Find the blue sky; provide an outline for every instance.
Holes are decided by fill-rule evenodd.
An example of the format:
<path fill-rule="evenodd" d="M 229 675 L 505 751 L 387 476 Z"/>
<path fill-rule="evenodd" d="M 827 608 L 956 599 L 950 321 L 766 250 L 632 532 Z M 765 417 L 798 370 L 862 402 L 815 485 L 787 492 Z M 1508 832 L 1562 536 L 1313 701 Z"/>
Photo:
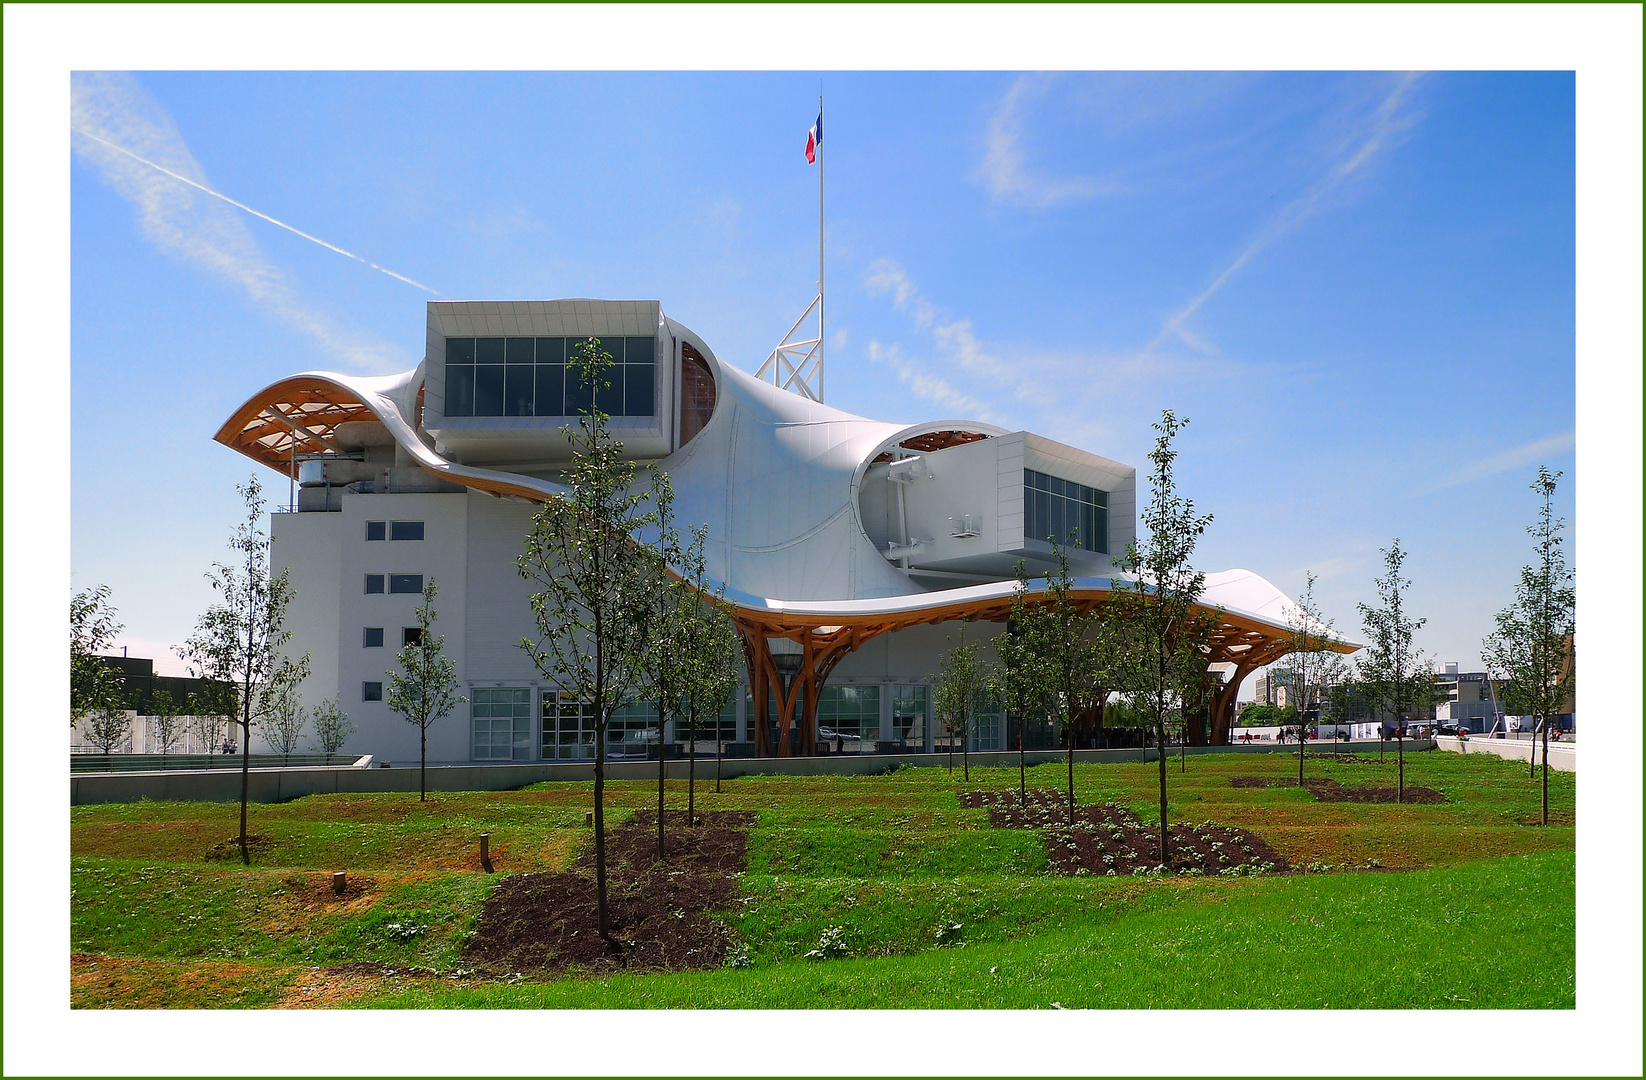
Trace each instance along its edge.
<path fill-rule="evenodd" d="M 1385 545 L 1402 537 L 1425 651 L 1469 666 L 1529 551 L 1530 482 L 1540 462 L 1566 472 L 1556 509 L 1571 519 L 1576 418 L 1574 76 L 1570 73 L 1257 73 L 297 74 L 151 73 L 75 77 L 75 125 L 368 262 L 350 258 L 192 188 L 97 141 L 75 136 L 71 169 L 71 566 L 73 587 L 109 583 L 136 653 L 180 641 L 211 598 L 202 573 L 224 552 L 249 462 L 209 440 L 233 408 L 268 381 L 309 367 L 380 373 L 416 366 L 427 299 L 655 298 L 733 364 L 753 370 L 811 298 L 816 270 L 816 172 L 801 155 L 821 85 L 827 100 L 829 403 L 888 421 L 968 416 L 1029 429 L 1141 467 L 1162 407 L 1193 419 L 1180 441 L 1181 490 L 1217 517 L 1196 558 L 1206 570 L 1247 567 L 1295 594 L 1312 568 L 1326 613 L 1354 636 Z M 285 479 L 264 471 L 272 495 L 284 499 Z"/>

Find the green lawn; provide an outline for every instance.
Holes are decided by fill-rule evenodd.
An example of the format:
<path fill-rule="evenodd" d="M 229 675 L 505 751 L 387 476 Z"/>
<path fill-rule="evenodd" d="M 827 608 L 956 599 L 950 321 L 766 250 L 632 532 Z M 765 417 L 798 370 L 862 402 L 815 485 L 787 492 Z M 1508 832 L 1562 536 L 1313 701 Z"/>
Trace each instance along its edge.
<path fill-rule="evenodd" d="M 1443 806 L 1321 804 L 1299 788 L 1232 788 L 1231 775 L 1295 776 L 1295 756 L 1212 755 L 1171 763 L 1169 793 L 1173 817 L 1249 828 L 1307 873 L 1236 879 L 1062 877 L 1049 874 L 1039 833 L 990 829 L 987 811 L 961 809 L 957 790 L 1016 788 L 1017 770 L 974 770 L 970 785 L 940 769 L 904 770 L 881 777 L 749 778 L 698 786 L 698 808 L 756 810 L 737 901 L 719 915 L 743 943 L 736 966 L 708 972 L 585 978 L 481 980 L 465 971 L 464 942 L 496 877 L 479 872 L 477 834 L 489 830 L 501 873 L 563 869 L 588 842 L 589 784 L 556 784 L 503 793 L 313 797 L 250 811 L 259 844 L 250 869 L 223 855 L 238 808 L 211 804 L 137 803 L 72 809 L 71 986 L 77 1007 L 307 1004 L 403 1007 L 1051 1007 L 1573 1007 L 1575 778 L 1551 776 L 1552 827 L 1538 827 L 1537 788 L 1521 767 L 1487 755 L 1408 754 L 1406 781 L 1445 793 Z M 1121 802 L 1148 820 L 1156 813 L 1152 764 L 1077 766 L 1076 790 L 1081 802 Z M 1307 762 L 1308 773 L 1352 785 L 1393 786 L 1393 755 L 1384 763 Z M 609 784 L 612 823 L 655 801 L 655 783 Z M 365 891 L 337 902 L 315 902 L 332 870 L 345 870 Z M 803 959 L 828 927 L 841 927 L 842 956 L 824 961 Z M 435 979 L 342 968 L 346 964 L 436 969 Z M 1030 769 L 1031 787 L 1062 787 L 1063 765 Z M 1477 913 L 1542 911 L 1529 926 Z M 685 783 L 669 783 L 670 806 L 685 806 Z"/>

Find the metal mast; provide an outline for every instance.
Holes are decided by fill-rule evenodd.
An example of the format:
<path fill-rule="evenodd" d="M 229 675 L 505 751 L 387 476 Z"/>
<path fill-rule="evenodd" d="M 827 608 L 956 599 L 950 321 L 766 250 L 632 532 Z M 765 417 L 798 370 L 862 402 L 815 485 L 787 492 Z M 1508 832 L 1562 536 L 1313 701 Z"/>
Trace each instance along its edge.
<path fill-rule="evenodd" d="M 819 262 L 818 291 L 809 305 L 757 371 L 757 378 L 821 403 L 824 399 L 824 188 L 822 134 L 823 99 L 820 93 L 816 146 L 815 150 L 819 175 Z M 819 320 L 817 337 L 798 339 L 794 336 L 810 317 L 815 309 Z"/>

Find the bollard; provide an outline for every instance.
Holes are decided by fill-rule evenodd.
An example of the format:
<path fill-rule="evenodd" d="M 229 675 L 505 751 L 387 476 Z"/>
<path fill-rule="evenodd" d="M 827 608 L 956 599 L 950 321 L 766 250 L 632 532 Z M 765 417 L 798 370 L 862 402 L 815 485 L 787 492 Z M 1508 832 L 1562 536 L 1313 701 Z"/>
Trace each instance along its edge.
<path fill-rule="evenodd" d="M 487 874 L 495 872 L 494 871 L 489 852 L 489 832 L 483 832 L 480 836 L 480 860 L 484 870 Z"/>
<path fill-rule="evenodd" d="M 594 819 L 593 811 L 585 811 L 585 824 L 592 826 Z"/>
<path fill-rule="evenodd" d="M 339 896 L 343 895 L 346 889 L 346 876 L 345 872 L 335 872 L 332 876 L 332 891 Z"/>

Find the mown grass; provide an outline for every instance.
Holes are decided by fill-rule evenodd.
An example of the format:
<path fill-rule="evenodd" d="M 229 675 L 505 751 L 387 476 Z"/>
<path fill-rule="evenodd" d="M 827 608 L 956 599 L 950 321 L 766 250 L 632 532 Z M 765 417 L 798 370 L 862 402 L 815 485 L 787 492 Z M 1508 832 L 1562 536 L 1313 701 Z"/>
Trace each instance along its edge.
<path fill-rule="evenodd" d="M 1553 828 L 1537 828 L 1538 790 L 1523 768 L 1485 755 L 1408 754 L 1406 781 L 1445 793 L 1441 806 L 1322 804 L 1298 787 L 1233 788 L 1233 775 L 1296 776 L 1295 756 L 1208 756 L 1170 763 L 1170 811 L 1175 820 L 1212 820 L 1253 830 L 1300 868 L 1422 868 L 1409 873 L 1319 873 L 1253 880 L 1063 878 L 1049 874 L 1039 833 L 991 829 L 987 812 L 961 808 L 957 791 L 1017 788 L 1016 769 L 973 769 L 971 782 L 936 768 L 872 777 L 743 778 L 696 790 L 700 810 L 756 810 L 737 902 L 719 916 L 745 944 L 740 967 L 705 973 L 518 983 L 387 979 L 351 972 L 348 994 L 329 994 L 324 966 L 357 963 L 461 973 L 465 939 L 497 877 L 480 873 L 477 838 L 485 830 L 502 873 L 565 868 L 586 844 L 590 784 L 554 784 L 501 793 L 313 797 L 251 810 L 252 832 L 263 838 L 248 869 L 223 844 L 235 834 L 236 806 L 147 802 L 74 808 L 71 819 L 73 998 L 75 1006 L 253 1007 L 277 1003 L 558 1007 L 698 1005 L 749 1007 L 955 1005 L 1000 1007 L 1063 1006 L 1571 1006 L 1575 778 L 1552 776 Z M 1149 821 L 1157 814 L 1154 764 L 1077 766 L 1076 793 L 1082 803 L 1121 802 Z M 1307 760 L 1306 772 L 1348 784 L 1394 785 L 1393 754 L 1386 763 Z M 611 783 L 608 822 L 656 802 L 653 781 Z M 820 963 L 803 959 L 828 926 L 841 927 L 854 959 Z M 371 879 L 364 894 L 334 903 L 316 894 L 333 870 Z M 1449 914 L 1505 908 L 1553 913 L 1524 927 Z M 1029 786 L 1062 789 L 1063 765 L 1031 768 Z M 669 806 L 684 808 L 685 783 L 669 782 Z"/>
<path fill-rule="evenodd" d="M 1576 859 L 1565 851 L 1402 874 L 1312 876 L 1203 882 L 1193 889 L 1154 885 L 1136 894 L 1122 887 L 1110 899 L 1125 900 L 1111 909 L 1080 904 L 1033 936 L 973 941 L 912 955 L 804 961 L 720 971 L 478 986 L 412 983 L 364 998 L 359 1003 L 382 1008 L 957 1008 L 1572 1008 L 1575 1003 L 1575 929 L 1569 905 L 1527 921 L 1480 918 L 1509 897 L 1525 900 L 1573 895 Z"/>

